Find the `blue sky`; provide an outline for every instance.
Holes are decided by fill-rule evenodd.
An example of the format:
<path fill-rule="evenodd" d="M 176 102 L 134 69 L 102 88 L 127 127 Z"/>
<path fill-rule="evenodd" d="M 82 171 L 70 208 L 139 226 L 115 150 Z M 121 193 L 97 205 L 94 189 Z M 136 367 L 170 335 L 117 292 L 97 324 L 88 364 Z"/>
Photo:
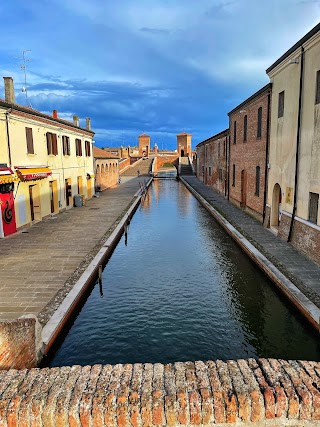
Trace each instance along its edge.
<path fill-rule="evenodd" d="M 56 108 L 60 116 L 70 121 L 76 113 L 84 126 L 84 117 L 91 117 L 97 146 L 135 145 L 139 134 L 145 132 L 151 135 L 152 146 L 156 141 L 160 148 L 176 149 L 176 134 L 186 130 L 193 135 L 193 145 L 228 127 L 227 112 L 269 82 L 264 70 L 320 21 L 320 0 L 130 0 L 12 0 L 0 3 L 1 28 L 0 59 L 2 75 L 14 77 L 17 102 L 26 106 L 25 95 L 21 92 L 24 76 L 20 67 L 23 50 L 32 50 L 26 53 L 29 101 L 33 108 L 50 114 Z M 4 97 L 3 84 L 1 80 L 0 97 Z"/>

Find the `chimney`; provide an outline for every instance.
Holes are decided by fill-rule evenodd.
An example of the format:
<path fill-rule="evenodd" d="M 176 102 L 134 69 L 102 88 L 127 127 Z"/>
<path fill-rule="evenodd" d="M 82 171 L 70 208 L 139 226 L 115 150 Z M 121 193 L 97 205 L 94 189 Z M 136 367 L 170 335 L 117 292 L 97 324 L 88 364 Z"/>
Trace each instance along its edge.
<path fill-rule="evenodd" d="M 15 103 L 15 98 L 14 89 L 13 78 L 11 77 L 3 77 L 4 81 L 5 91 L 5 101 L 9 103 Z"/>
<path fill-rule="evenodd" d="M 79 116 L 74 115 L 73 118 L 73 124 L 78 127 L 79 127 Z"/>
<path fill-rule="evenodd" d="M 91 119 L 90 118 L 86 118 L 86 128 L 87 130 L 91 130 Z"/>
<path fill-rule="evenodd" d="M 53 114 L 52 112 L 53 118 L 58 118 L 58 114 L 57 110 L 53 110 Z"/>

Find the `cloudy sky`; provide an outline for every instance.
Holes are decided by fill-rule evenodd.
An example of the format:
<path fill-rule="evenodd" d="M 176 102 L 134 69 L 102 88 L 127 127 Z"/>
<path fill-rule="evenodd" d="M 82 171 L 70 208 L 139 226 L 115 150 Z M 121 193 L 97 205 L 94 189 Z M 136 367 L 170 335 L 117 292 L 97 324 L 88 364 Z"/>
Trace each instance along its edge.
<path fill-rule="evenodd" d="M 193 145 L 228 127 L 227 112 L 269 82 L 264 70 L 320 21 L 320 0 L 69 0 L 2 0 L 0 4 L 1 28 L 0 59 L 2 74 L 14 77 L 17 102 L 26 106 L 25 94 L 21 92 L 25 77 L 20 67 L 22 63 L 22 51 L 26 49 L 29 103 L 37 110 L 49 113 L 54 109 L 58 110 L 59 116 L 71 120 L 74 114 L 79 115 L 83 126 L 85 117 L 91 117 L 97 146 L 136 145 L 138 134 L 145 132 L 151 135 L 152 143 L 157 142 L 160 148 L 176 148 L 176 133 L 187 131 L 193 134 Z M 3 84 L 1 80 L 0 97 L 4 97 Z"/>

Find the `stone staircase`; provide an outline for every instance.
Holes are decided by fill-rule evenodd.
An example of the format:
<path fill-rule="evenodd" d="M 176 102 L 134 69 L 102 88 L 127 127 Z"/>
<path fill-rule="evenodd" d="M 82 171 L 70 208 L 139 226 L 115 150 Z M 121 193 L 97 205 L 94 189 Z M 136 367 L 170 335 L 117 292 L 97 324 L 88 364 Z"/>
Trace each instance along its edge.
<path fill-rule="evenodd" d="M 140 172 L 140 176 L 148 175 L 149 177 L 149 173 L 151 169 L 151 165 L 153 160 L 153 158 L 149 158 L 144 160 L 138 161 L 131 166 L 122 173 L 121 172 L 121 176 L 138 176 L 138 171 Z"/>
<path fill-rule="evenodd" d="M 181 176 L 188 175 L 193 175 L 192 168 L 190 164 L 189 163 L 189 158 L 187 157 L 181 157 L 180 160 L 180 174 Z"/>

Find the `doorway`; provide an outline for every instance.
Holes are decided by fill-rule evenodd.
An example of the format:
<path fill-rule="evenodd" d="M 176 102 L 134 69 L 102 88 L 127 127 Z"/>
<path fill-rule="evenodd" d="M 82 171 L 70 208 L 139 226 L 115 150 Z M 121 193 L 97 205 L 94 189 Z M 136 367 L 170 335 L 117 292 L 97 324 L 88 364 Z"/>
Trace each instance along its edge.
<path fill-rule="evenodd" d="M 82 176 L 78 176 L 77 180 L 78 190 L 78 194 L 81 195 L 83 194 L 83 180 Z"/>
<path fill-rule="evenodd" d="M 30 210 L 31 222 L 37 221 L 41 221 L 42 218 L 41 215 L 40 192 L 40 188 L 39 184 L 35 184 L 33 185 L 29 185 L 29 196 Z"/>
<path fill-rule="evenodd" d="M 247 174 L 246 170 L 242 170 L 241 173 L 241 207 L 245 208 L 246 206 L 246 198 L 247 192 L 246 194 L 247 184 Z"/>
<path fill-rule="evenodd" d="M 276 228 L 277 230 L 281 222 L 282 210 L 281 201 L 282 203 L 282 194 L 280 184 L 276 183 L 273 190 L 272 200 L 271 217 L 270 222 L 270 226 Z"/>
<path fill-rule="evenodd" d="M 181 149 L 181 157 L 184 157 L 185 155 L 185 153 L 183 149 Z"/>
<path fill-rule="evenodd" d="M 72 205 L 72 192 L 71 179 L 69 178 L 67 179 L 65 179 L 65 191 L 66 207 L 70 207 L 68 206 Z"/>
<path fill-rule="evenodd" d="M 55 180 L 49 182 L 50 200 L 51 213 L 53 214 L 58 213 L 58 190 L 57 181 Z"/>

